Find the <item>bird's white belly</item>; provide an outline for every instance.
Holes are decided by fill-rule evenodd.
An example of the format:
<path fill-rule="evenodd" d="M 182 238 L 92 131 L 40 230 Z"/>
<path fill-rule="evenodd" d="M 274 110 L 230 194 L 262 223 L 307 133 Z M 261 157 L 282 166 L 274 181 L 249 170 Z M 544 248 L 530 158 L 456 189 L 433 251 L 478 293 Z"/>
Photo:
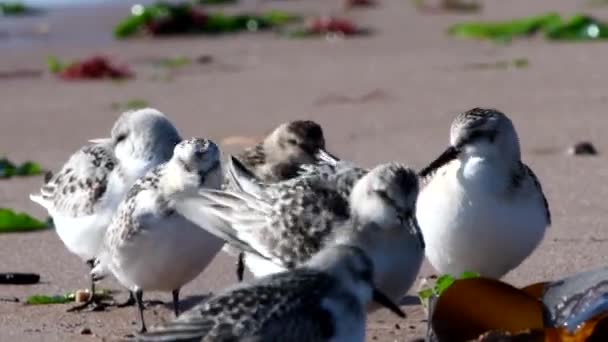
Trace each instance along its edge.
<path fill-rule="evenodd" d="M 547 224 L 543 204 L 536 197 L 501 197 L 489 192 L 485 192 L 478 189 L 467 189 L 455 179 L 451 181 L 431 182 L 419 195 L 416 214 L 426 242 L 426 254 L 430 262 L 439 272 L 457 275 L 465 271 L 474 271 L 489 277 L 499 278 L 518 265 L 530 255 L 543 238 Z"/>
<path fill-rule="evenodd" d="M 202 272 L 222 247 L 223 241 L 210 234 L 203 229 L 190 224 L 177 227 L 161 227 L 142 232 L 117 250 L 113 256 L 110 268 L 119 281 L 125 286 L 132 290 L 140 289 L 144 290 L 171 291 L 180 288 Z"/>
<path fill-rule="evenodd" d="M 77 255 L 84 261 L 95 258 L 98 254 L 102 245 L 106 230 L 111 220 L 111 216 L 109 212 L 106 213 L 99 213 L 92 215 L 77 217 L 72 217 L 55 213 L 51 213 L 55 227 L 56 232 L 68 250 Z"/>

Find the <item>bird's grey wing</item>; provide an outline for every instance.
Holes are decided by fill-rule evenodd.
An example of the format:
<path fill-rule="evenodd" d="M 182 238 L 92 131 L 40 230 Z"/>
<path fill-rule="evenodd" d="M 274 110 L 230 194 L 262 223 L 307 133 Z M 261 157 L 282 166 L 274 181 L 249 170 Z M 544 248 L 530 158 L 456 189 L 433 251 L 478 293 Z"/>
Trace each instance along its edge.
<path fill-rule="evenodd" d="M 297 270 L 292 272 L 286 272 L 263 278 L 249 286 L 240 285 L 212 298 L 184 313 L 178 318 L 154 328 L 149 332 L 138 337 L 138 341 L 310 341 L 315 339 L 298 339 L 299 335 L 309 336 L 330 330 L 325 327 L 329 321 L 328 313 L 320 306 L 321 299 L 333 285 L 333 278 L 325 274 L 310 270 Z M 277 327 L 277 325 L 288 325 L 291 329 Z M 314 319 L 319 319 L 322 321 L 315 324 Z M 301 320 L 302 326 L 298 325 Z"/>
<path fill-rule="evenodd" d="M 83 147 L 70 158 L 59 172 L 54 175 L 46 184 L 42 186 L 38 194 L 30 195 L 31 200 L 38 203 L 47 209 L 65 215 L 75 217 L 93 214 L 101 200 L 106 193 L 110 174 L 115 168 L 117 164 L 109 145 L 105 144 L 95 144 Z"/>
<path fill-rule="evenodd" d="M 334 188 L 343 198 L 348 199 L 353 188 L 357 181 L 364 177 L 368 172 L 368 170 L 358 167 L 350 167 L 340 169 L 330 178 L 328 182 L 333 185 Z"/>
<path fill-rule="evenodd" d="M 551 214 L 549 204 L 547 199 L 544 193 L 540 182 L 534 172 L 527 165 L 520 161 L 521 175 L 516 174 L 513 178 L 513 182 L 516 187 L 523 183 L 523 179 L 527 176 L 532 180 L 532 184 L 534 188 L 533 192 L 534 191 L 540 193 L 541 199 L 542 199 L 545 211 L 545 214 L 548 225 L 551 225 L 551 219 L 552 221 Z"/>
<path fill-rule="evenodd" d="M 300 168 L 299 177 L 306 178 L 304 177 L 315 178 L 324 182 L 326 187 L 336 189 L 344 198 L 348 198 L 355 183 L 366 174 L 367 174 L 368 170 L 355 166 L 353 163 L 344 161 L 338 161 L 335 163 L 326 163 L 301 165 Z"/>
<path fill-rule="evenodd" d="M 252 337 L 252 341 L 289 341 L 298 342 L 321 341 L 330 341 L 335 333 L 334 318 L 330 312 L 321 307 L 320 303 L 316 305 L 303 306 L 298 310 L 293 310 L 291 313 L 283 315 L 271 324 L 269 324 L 256 335 Z"/>
<path fill-rule="evenodd" d="M 228 192 L 216 190 L 206 189 L 195 193 L 182 194 L 174 199 L 175 210 L 189 220 L 240 250 L 254 254 L 265 259 L 273 259 L 264 246 L 257 243 L 255 236 L 268 228 L 268 219 L 273 211 L 272 206 L 258 198 L 250 196 L 246 193 Z"/>
<path fill-rule="evenodd" d="M 274 215 L 270 216 L 270 221 L 266 235 L 256 235 L 267 248 L 276 258 L 281 259 L 284 267 L 291 268 L 307 260 L 323 246 L 326 237 L 331 235 L 336 226 L 350 218 L 350 212 L 347 200 L 323 181 L 316 178 L 301 178 L 294 182 L 289 181 L 279 184 L 283 187 L 273 204 Z"/>

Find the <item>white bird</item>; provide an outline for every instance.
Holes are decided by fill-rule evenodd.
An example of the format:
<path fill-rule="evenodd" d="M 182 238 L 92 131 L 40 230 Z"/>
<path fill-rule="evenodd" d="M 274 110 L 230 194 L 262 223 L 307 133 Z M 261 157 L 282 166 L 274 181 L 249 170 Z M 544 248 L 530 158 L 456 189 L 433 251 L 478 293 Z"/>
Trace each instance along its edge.
<path fill-rule="evenodd" d="M 72 155 L 59 172 L 52 176 L 40 190 L 40 194 L 30 195 L 30 199 L 44 207 L 52 218 L 58 235 L 68 250 L 75 254 L 92 267 L 102 244 L 104 234 L 120 202 L 132 184 L 150 169 L 170 158 L 174 147 L 181 139 L 176 129 L 165 115 L 155 109 L 147 108 L 123 113 L 114 124 L 111 133 L 111 138 L 92 140 L 93 144 L 85 146 Z M 96 299 L 94 295 L 94 281 L 91 280 L 91 298 L 88 302 L 69 310 L 78 310 L 86 307 Z"/>
<path fill-rule="evenodd" d="M 138 337 L 139 341 L 279 341 L 301 342 L 322 341 L 345 342 L 361 342 L 365 340 L 366 307 L 372 298 L 402 317 L 406 317 L 399 308 L 373 286 L 373 264 L 360 248 L 344 245 L 326 247 L 300 267 L 256 280 L 253 284 L 237 286 L 209 299 L 172 321 L 155 328 L 151 332 Z"/>
<path fill-rule="evenodd" d="M 274 184 L 255 184 L 244 178 L 238 181 L 243 192 L 228 192 L 204 190 L 176 198 L 176 210 L 209 231 L 224 239 L 236 248 L 246 252 L 245 262 L 250 271 L 258 277 L 291 269 L 304 262 L 331 241 L 346 242 L 360 247 L 370 256 L 376 270 L 375 284 L 394 301 L 405 294 L 415 279 L 424 255 L 424 243 L 414 216 L 415 201 L 418 193 L 418 180 L 414 171 L 396 163 L 388 163 L 376 167 L 368 172 L 361 178 L 360 172 L 352 170 L 332 175 L 317 173 Z M 257 191 L 247 192 L 247 189 L 257 187 Z"/>
<path fill-rule="evenodd" d="M 530 168 L 522 162 L 518 137 L 511 120 L 498 110 L 475 108 L 457 116 L 451 126 L 450 147 L 438 158 L 420 173 L 424 183 L 417 201 L 416 214 L 427 245 L 426 256 L 437 271 L 457 275 L 467 271 L 477 272 L 486 277 L 499 278 L 516 267 L 533 252 L 543 238 L 546 229 L 551 223 L 549 207 L 538 180 Z"/>
<path fill-rule="evenodd" d="M 146 327 L 143 315 L 143 291 L 163 291 L 172 292 L 175 315 L 179 315 L 179 289 L 203 271 L 223 245 L 223 241 L 203 230 L 175 211 L 171 196 L 177 193 L 194 193 L 202 188 L 220 188 L 222 180 L 222 169 L 220 163 L 220 152 L 216 144 L 206 139 L 193 139 L 183 141 L 176 146 L 172 157 L 169 161 L 154 168 L 136 182 L 120 205 L 114 218 L 106 233 L 102 250 L 98 257 L 100 270 L 110 270 L 119 282 L 135 294 L 141 322 L 141 331 L 145 331 Z M 97 266 L 92 272 L 95 277 Z"/>

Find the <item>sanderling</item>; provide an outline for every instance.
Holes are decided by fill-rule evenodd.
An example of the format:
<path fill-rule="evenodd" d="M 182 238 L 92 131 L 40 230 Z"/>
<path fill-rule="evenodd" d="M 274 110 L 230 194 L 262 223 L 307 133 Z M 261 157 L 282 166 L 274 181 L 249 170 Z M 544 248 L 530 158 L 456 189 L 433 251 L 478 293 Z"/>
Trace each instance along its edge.
<path fill-rule="evenodd" d="M 327 243 L 331 241 L 345 241 L 363 248 L 373 261 L 376 271 L 375 282 L 382 291 L 394 299 L 404 295 L 415 279 L 424 255 L 424 243 L 414 215 L 415 202 L 418 192 L 418 179 L 414 171 L 396 163 L 389 163 L 375 167 L 357 181 L 346 199 L 335 187 L 346 183 L 317 176 L 301 177 L 274 184 L 256 184 L 262 189 L 255 192 L 230 192 L 205 190 L 176 199 L 176 210 L 194 222 L 225 240 L 236 248 L 246 252 L 245 262 L 250 271 L 258 277 L 293 268 L 307 260 Z"/>
<path fill-rule="evenodd" d="M 439 157 L 420 173 L 423 185 L 418 199 L 416 214 L 427 245 L 426 254 L 430 262 L 439 272 L 458 275 L 466 271 L 475 271 L 486 277 L 499 278 L 517 266 L 532 253 L 543 238 L 546 228 L 551 222 L 549 207 L 538 180 L 530 168 L 521 162 L 519 141 L 511 120 L 504 114 L 496 110 L 475 108 L 457 116 L 451 126 L 450 139 L 451 146 Z"/>
<path fill-rule="evenodd" d="M 261 142 L 254 146 L 246 149 L 235 157 L 262 182 L 272 183 L 289 179 L 297 176 L 301 165 L 316 163 L 316 152 L 325 149 L 325 140 L 321 126 L 315 122 L 306 120 L 297 120 L 280 125 Z M 228 178 L 224 184 L 224 189 L 232 189 Z"/>
<path fill-rule="evenodd" d="M 322 128 L 318 123 L 308 120 L 296 120 L 279 125 L 261 142 L 256 145 L 245 150 L 230 159 L 237 161 L 256 181 L 264 183 L 273 183 L 290 179 L 299 176 L 302 171 L 301 166 L 311 165 L 321 162 L 318 157 L 323 155 L 333 157 L 325 149 L 325 140 Z M 231 254 L 238 254 L 237 269 L 237 279 L 242 282 L 244 269 L 243 262 L 244 254 L 235 252 L 230 245 L 225 245 L 223 250 Z M 238 181 L 226 174 L 222 188 L 226 190 L 238 190 Z"/>
<path fill-rule="evenodd" d="M 373 282 L 373 264 L 360 248 L 346 245 L 337 245 L 325 248 L 300 267 L 293 270 L 258 279 L 252 284 L 238 286 L 205 301 L 173 321 L 154 328 L 151 332 L 137 337 L 139 341 L 305 341 L 346 341 L 351 342 L 364 341 L 365 335 L 366 307 L 370 301 L 374 300 L 387 307 L 400 316 L 405 317 L 396 304 L 375 288 Z"/>
<path fill-rule="evenodd" d="M 216 144 L 206 139 L 193 139 L 180 142 L 175 148 L 172 158 L 167 162 L 153 169 L 135 183 L 119 206 L 116 214 L 107 230 L 101 252 L 98 257 L 100 262 L 99 266 L 110 271 L 120 283 L 135 294 L 141 321 L 141 331 L 146 330 L 143 314 L 142 292 L 152 290 L 172 292 L 175 315 L 179 314 L 179 289 L 200 274 L 221 248 L 224 242 L 192 223 L 175 211 L 173 202 L 170 198 L 173 194 L 195 192 L 204 187 L 219 189 L 222 181 L 222 169 L 220 163 L 220 152 Z M 95 276 L 98 267 L 91 272 Z"/>
<path fill-rule="evenodd" d="M 148 108 L 123 113 L 112 127 L 111 138 L 92 140 L 93 144 L 85 146 L 72 155 L 60 171 L 48 179 L 38 194 L 30 195 L 30 199 L 44 207 L 52 218 L 58 235 L 69 251 L 77 255 L 92 267 L 101 246 L 105 232 L 118 205 L 136 179 L 147 172 L 150 168 L 167 160 L 171 157 L 174 147 L 181 139 L 175 127 L 162 113 L 154 109 Z M 70 309 L 75 310 L 87 307 L 94 299 L 94 281 L 91 280 L 91 299 L 85 304 Z"/>

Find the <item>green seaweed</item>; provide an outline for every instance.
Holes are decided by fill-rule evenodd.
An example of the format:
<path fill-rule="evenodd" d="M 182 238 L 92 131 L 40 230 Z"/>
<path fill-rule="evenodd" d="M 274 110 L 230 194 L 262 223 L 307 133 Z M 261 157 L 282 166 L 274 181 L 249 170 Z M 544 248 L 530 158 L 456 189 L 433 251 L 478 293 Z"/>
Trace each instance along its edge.
<path fill-rule="evenodd" d="M 545 38 L 552 40 L 577 41 L 582 41 L 599 40 L 608 38 L 608 25 L 590 16 L 583 14 L 577 14 L 570 18 L 570 20 L 561 22 L 554 25 L 550 25 L 545 28 Z"/>
<path fill-rule="evenodd" d="M 538 32 L 542 32 L 547 40 L 576 41 L 588 41 L 604 39 L 608 38 L 608 25 L 590 16 L 583 14 L 579 14 L 572 16 L 569 20 L 564 19 L 558 14 L 554 12 L 550 12 L 545 14 L 507 21 L 493 22 L 480 22 L 476 21 L 459 23 L 451 26 L 448 30 L 448 34 L 458 38 L 483 39 L 489 40 L 501 43 L 507 43 L 518 37 L 530 36 Z"/>
<path fill-rule="evenodd" d="M 174 69 L 183 67 L 192 63 L 192 61 L 190 58 L 183 56 L 178 56 L 180 57 L 168 58 L 164 58 L 160 60 L 160 66 L 171 69 Z"/>
<path fill-rule="evenodd" d="M 480 274 L 475 272 L 466 271 L 461 273 L 459 277 L 455 279 L 452 275 L 446 274 L 442 275 L 438 277 L 433 286 L 428 288 L 423 289 L 418 292 L 418 296 L 422 304 L 425 306 L 430 298 L 435 296 L 438 297 L 443 293 L 458 279 L 468 279 L 480 277 Z"/>
<path fill-rule="evenodd" d="M 111 106 L 112 110 L 119 111 L 134 110 L 149 107 L 149 103 L 146 100 L 138 98 L 134 98 L 129 100 L 123 104 L 121 103 L 115 102 L 111 104 Z"/>
<path fill-rule="evenodd" d="M 510 42 L 513 38 L 532 35 L 546 26 L 561 20 L 559 14 L 551 12 L 546 14 L 508 21 L 494 22 L 466 22 L 453 25 L 448 29 L 448 33 L 453 36 L 460 38 L 487 39 L 499 42 Z"/>
<path fill-rule="evenodd" d="M 61 304 L 69 303 L 75 301 L 75 292 L 71 292 L 61 295 L 34 295 L 27 298 L 25 303 L 28 305 L 38 305 Z M 105 289 L 100 289 L 95 291 L 95 295 L 103 299 L 112 299 L 113 291 Z"/>
<path fill-rule="evenodd" d="M 119 39 L 131 37 L 146 28 L 148 32 L 154 35 L 185 34 L 208 34 L 231 33 L 243 31 L 253 31 L 280 26 L 300 18 L 296 15 L 281 11 L 271 11 L 260 14 L 247 14 L 229 15 L 221 12 L 211 13 L 204 12 L 189 3 L 182 3 L 172 4 L 160 2 L 150 5 L 136 5 L 131 9 L 131 14 L 114 27 L 114 36 Z"/>
<path fill-rule="evenodd" d="M 27 6 L 21 2 L 13 1 L 0 2 L 0 16 L 17 16 L 33 14 L 39 12 L 34 9 Z"/>
<path fill-rule="evenodd" d="M 128 110 L 142 109 L 143 108 L 149 107 L 149 105 L 147 101 L 142 99 L 133 99 L 131 100 L 130 100 L 126 103 L 125 108 Z"/>
<path fill-rule="evenodd" d="M 18 213 L 10 209 L 0 208 L 0 233 L 17 232 L 33 231 L 40 230 L 47 228 L 48 224 L 37 219 L 32 217 L 25 213 Z"/>
<path fill-rule="evenodd" d="M 8 178 L 16 176 L 33 176 L 41 174 L 44 170 L 40 165 L 36 163 L 31 161 L 27 161 L 20 165 L 18 165 L 6 158 L 0 158 L 0 179 L 4 178 Z"/>
<path fill-rule="evenodd" d="M 62 62 L 55 56 L 51 55 L 52 56 L 48 56 L 46 60 L 47 64 L 47 68 L 49 72 L 56 74 L 61 72 L 69 66 L 69 64 Z"/>
<path fill-rule="evenodd" d="M 516 58 L 512 60 L 502 60 L 494 62 L 473 63 L 465 65 L 465 69 L 479 69 L 483 70 L 492 69 L 502 69 L 515 68 L 519 69 L 528 67 L 530 63 L 527 58 Z"/>
<path fill-rule="evenodd" d="M 59 304 L 63 304 L 75 301 L 73 298 L 70 298 L 66 295 L 57 295 L 53 296 L 41 295 L 34 295 L 27 298 L 25 303 L 29 305 L 38 305 Z"/>

